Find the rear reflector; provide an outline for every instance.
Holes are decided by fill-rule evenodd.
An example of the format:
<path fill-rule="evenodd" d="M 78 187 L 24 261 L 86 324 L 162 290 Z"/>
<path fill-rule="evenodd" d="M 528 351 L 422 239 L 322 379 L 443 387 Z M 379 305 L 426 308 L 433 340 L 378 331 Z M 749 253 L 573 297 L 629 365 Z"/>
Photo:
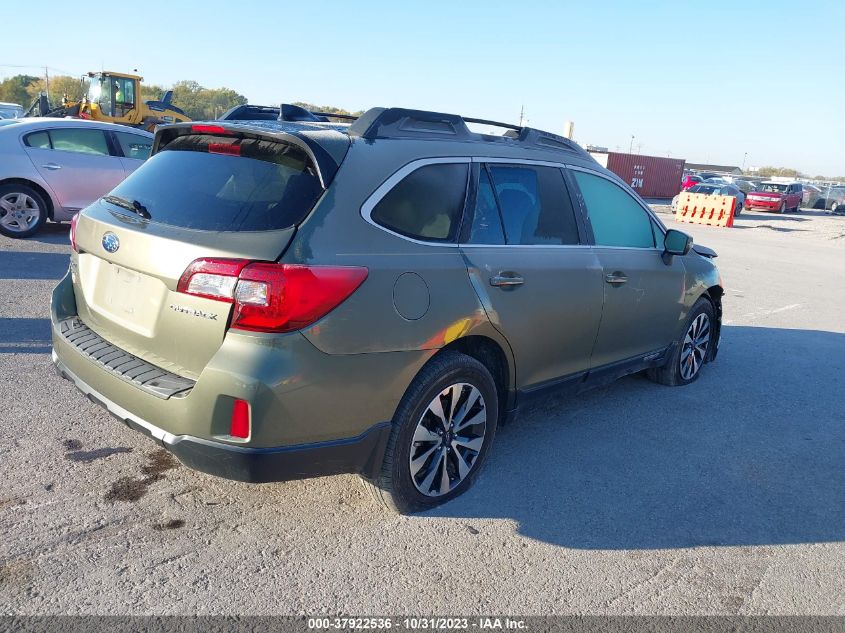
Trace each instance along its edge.
<path fill-rule="evenodd" d="M 71 220 L 69 236 L 70 241 L 73 251 L 78 252 L 76 241 L 76 234 L 77 226 L 79 218 L 79 213 L 75 213 Z"/>
<path fill-rule="evenodd" d="M 290 332 L 309 326 L 333 310 L 351 295 L 367 279 L 368 271 L 365 267 L 295 265 L 258 262 L 250 263 L 246 260 L 234 259 L 199 259 L 190 264 L 179 280 L 177 290 L 182 293 L 222 301 L 234 303 L 231 326 L 238 329 L 261 332 Z"/>
<path fill-rule="evenodd" d="M 250 432 L 250 408 L 248 402 L 237 398 L 234 402 L 230 427 L 230 436 L 244 439 L 248 439 Z"/>

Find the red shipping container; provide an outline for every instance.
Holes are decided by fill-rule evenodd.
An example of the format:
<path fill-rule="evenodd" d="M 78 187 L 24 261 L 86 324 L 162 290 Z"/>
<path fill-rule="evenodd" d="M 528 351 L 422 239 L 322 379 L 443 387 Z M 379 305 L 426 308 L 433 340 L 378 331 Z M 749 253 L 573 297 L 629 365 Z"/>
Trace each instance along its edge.
<path fill-rule="evenodd" d="M 617 175 L 628 184 L 641 196 L 645 198 L 671 198 L 680 192 L 685 163 L 685 159 L 679 159 L 611 152 L 591 152 L 592 156 L 603 166 Z"/>

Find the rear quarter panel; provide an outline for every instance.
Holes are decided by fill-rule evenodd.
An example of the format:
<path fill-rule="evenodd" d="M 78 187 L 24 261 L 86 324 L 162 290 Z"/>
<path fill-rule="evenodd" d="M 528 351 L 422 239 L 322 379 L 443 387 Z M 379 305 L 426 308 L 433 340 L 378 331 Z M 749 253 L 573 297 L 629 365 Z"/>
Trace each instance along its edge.
<path fill-rule="evenodd" d="M 488 319 L 471 285 L 463 258 L 457 246 L 419 244 L 396 236 L 369 223 L 361 215 L 361 205 L 382 182 L 405 164 L 420 158 L 419 145 L 389 141 L 356 142 L 325 196 L 299 230 L 282 261 L 292 263 L 367 266 L 368 278 L 352 296 L 322 320 L 303 332 L 318 349 L 330 354 L 350 354 L 437 349 L 475 330 Z"/>
<path fill-rule="evenodd" d="M 16 179 L 28 181 L 37 185 L 46 192 L 54 209 L 55 219 L 60 220 L 69 218 L 71 214 L 66 214 L 58 203 L 55 193 L 39 174 L 24 149 L 21 138 L 23 134 L 12 125 L 5 128 L 0 128 L 0 185 L 4 181 L 11 179 Z M 38 130 L 27 128 L 26 132 Z"/>

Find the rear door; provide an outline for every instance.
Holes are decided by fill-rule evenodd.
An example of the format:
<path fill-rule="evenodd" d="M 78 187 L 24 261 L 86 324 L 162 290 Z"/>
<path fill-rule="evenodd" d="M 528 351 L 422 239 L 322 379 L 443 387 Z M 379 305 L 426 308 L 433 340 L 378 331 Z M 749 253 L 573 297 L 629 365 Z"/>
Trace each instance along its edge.
<path fill-rule="evenodd" d="M 152 147 L 153 138 L 150 136 L 132 132 L 114 131 L 111 133 L 120 152 L 120 160 L 125 172 L 127 176 L 133 172 L 145 162 L 149 158 Z"/>
<path fill-rule="evenodd" d="M 590 354 L 598 328 L 602 305 L 602 269 L 591 247 L 582 243 L 578 219 L 561 171 L 556 167 L 525 164 L 476 164 L 476 183 L 472 217 L 466 222 L 461 246 L 473 284 L 493 324 L 508 340 L 515 358 L 517 386 L 522 389 L 540 386 L 560 378 L 585 372 L 589 368 Z"/>
<path fill-rule="evenodd" d="M 55 128 L 50 130 L 32 133 L 24 137 L 26 151 L 34 166 L 53 191 L 60 205 L 68 211 L 84 208 L 119 184 L 125 178 L 125 171 L 120 159 L 111 153 L 106 133 L 100 129 L 79 126 Z"/>
<path fill-rule="evenodd" d="M 87 208 L 80 217 L 76 233 L 77 246 L 75 292 L 79 317 L 103 338 L 157 366 L 190 378 L 197 378 L 224 340 L 233 303 L 179 292 L 179 281 L 194 261 L 200 258 L 275 261 L 287 246 L 297 226 L 324 192 L 310 155 L 301 148 L 284 142 L 242 138 L 236 132 L 225 136 L 190 132 L 191 128 L 183 128 L 187 133 L 175 137 L 101 201 Z M 208 293 L 218 292 L 220 278 L 207 277 Z M 216 262 L 221 275 L 238 263 Z"/>
<path fill-rule="evenodd" d="M 604 306 L 599 331 L 592 354 L 592 368 L 634 359 L 662 350 L 672 342 L 682 316 L 685 284 L 685 271 L 681 257 L 674 257 L 668 265 L 663 260 L 662 230 L 636 198 L 613 180 L 595 172 L 572 167 L 572 174 L 588 216 L 595 243 L 595 250 L 602 267 L 603 277 Z"/>

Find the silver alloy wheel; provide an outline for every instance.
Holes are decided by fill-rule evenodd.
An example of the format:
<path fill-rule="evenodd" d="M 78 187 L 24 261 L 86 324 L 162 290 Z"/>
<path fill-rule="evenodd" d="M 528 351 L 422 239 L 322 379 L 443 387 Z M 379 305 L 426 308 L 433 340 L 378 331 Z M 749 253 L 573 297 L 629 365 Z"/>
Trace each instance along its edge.
<path fill-rule="evenodd" d="M 25 232 L 37 224 L 41 217 L 42 211 L 35 199 L 25 193 L 17 192 L 11 192 L 0 198 L 0 223 L 11 232 Z"/>
<path fill-rule="evenodd" d="M 786 203 L 787 202 L 783 201 L 779 209 L 779 213 L 783 215 L 786 211 Z"/>
<path fill-rule="evenodd" d="M 680 370 L 683 380 L 691 380 L 698 372 L 703 364 L 708 351 L 711 331 L 709 318 L 706 313 L 702 313 L 693 320 L 683 340 L 680 358 Z"/>
<path fill-rule="evenodd" d="M 484 399 L 479 389 L 468 383 L 457 383 L 448 387 L 435 396 L 418 421 L 413 437 L 409 459 L 411 478 L 418 491 L 429 497 L 441 496 L 451 491 L 465 479 L 476 463 L 484 444 L 487 418 Z"/>

